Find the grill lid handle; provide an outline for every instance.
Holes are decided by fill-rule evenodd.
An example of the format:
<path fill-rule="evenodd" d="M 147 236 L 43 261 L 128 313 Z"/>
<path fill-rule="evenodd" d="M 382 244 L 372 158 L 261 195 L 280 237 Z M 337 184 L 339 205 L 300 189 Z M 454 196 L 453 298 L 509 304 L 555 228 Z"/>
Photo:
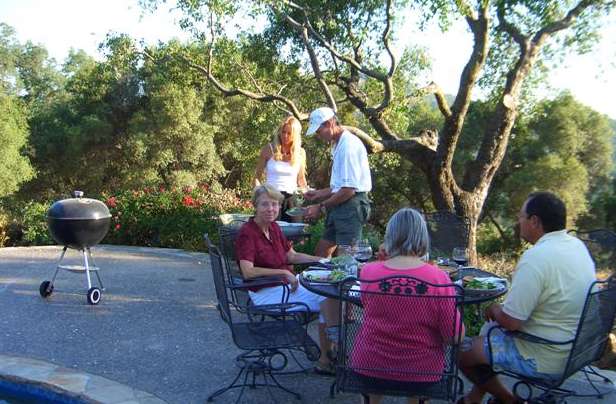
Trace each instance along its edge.
<path fill-rule="evenodd" d="M 75 190 L 72 193 L 72 197 L 75 198 L 82 198 L 84 194 L 84 192 L 83 191 Z"/>

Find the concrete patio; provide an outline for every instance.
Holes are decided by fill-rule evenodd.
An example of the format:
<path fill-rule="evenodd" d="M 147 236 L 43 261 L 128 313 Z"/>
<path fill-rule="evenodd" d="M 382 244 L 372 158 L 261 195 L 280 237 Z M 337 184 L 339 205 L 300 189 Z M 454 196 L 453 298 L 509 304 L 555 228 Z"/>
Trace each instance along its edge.
<path fill-rule="evenodd" d="M 86 304 L 86 281 L 84 275 L 60 271 L 53 295 L 45 300 L 39 296 L 39 283 L 50 278 L 61 251 L 60 247 L 0 248 L 0 380 L 29 381 L 89 398 L 93 402 L 116 403 L 202 403 L 211 392 L 230 382 L 237 371 L 232 361 L 239 351 L 233 345 L 229 330 L 220 319 L 217 310 L 207 255 L 176 250 L 107 246 L 98 246 L 94 253 L 106 289 L 98 306 Z M 330 400 L 328 393 L 332 379 L 311 374 L 279 377 L 284 385 L 303 394 L 303 402 L 318 403 L 358 403 L 356 395 L 344 394 Z M 245 391 L 243 402 L 258 403 L 273 402 L 265 389 Z M 215 400 L 222 403 L 234 402 L 238 393 L 230 392 Z M 277 402 L 293 402 L 292 397 L 275 391 Z M 76 251 L 70 251 L 70 262 L 76 264 L 81 261 Z M 569 403 L 598 401 L 594 399 L 569 399 Z M 602 402 L 616 402 L 616 395 L 605 397 Z M 615 372 L 608 372 L 611 378 L 616 379 Z M 393 398 L 389 402 L 404 402 Z"/>

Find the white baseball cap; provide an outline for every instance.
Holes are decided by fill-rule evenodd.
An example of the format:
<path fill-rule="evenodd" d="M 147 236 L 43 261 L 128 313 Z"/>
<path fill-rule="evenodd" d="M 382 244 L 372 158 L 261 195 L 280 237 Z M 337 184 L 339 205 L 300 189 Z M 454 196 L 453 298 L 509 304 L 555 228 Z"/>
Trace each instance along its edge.
<path fill-rule="evenodd" d="M 309 117 L 309 126 L 306 132 L 306 136 L 312 136 L 318 129 L 322 124 L 330 119 L 335 116 L 335 112 L 331 108 L 327 107 L 322 107 L 316 109 L 312 111 Z"/>

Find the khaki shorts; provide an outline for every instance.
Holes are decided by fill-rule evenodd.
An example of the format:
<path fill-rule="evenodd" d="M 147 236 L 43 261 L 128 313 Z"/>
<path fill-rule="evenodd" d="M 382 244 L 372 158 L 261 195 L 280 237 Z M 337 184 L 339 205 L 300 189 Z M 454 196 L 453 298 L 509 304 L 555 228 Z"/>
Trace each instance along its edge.
<path fill-rule="evenodd" d="M 323 239 L 334 243 L 337 245 L 350 245 L 362 238 L 362 230 L 370 215 L 370 202 L 365 192 L 357 193 L 351 198 L 345 202 L 332 208 L 328 209 L 325 225 L 325 230 L 322 237 Z"/>

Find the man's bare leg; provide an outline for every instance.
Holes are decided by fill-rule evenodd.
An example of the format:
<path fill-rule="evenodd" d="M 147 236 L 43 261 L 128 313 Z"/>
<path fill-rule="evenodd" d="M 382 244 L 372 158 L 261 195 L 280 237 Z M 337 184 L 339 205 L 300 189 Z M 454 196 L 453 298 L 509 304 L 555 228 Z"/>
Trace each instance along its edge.
<path fill-rule="evenodd" d="M 330 343 L 327 337 L 326 332 L 326 327 L 327 327 L 326 323 L 319 323 L 318 327 L 319 341 L 319 345 L 321 350 L 321 354 L 319 359 L 319 363 L 325 368 L 330 365 L 330 360 L 327 355 L 327 351 L 331 349 Z"/>
<path fill-rule="evenodd" d="M 515 403 L 515 398 L 513 395 L 494 373 L 490 368 L 489 361 L 484 352 L 483 347 L 483 341 L 484 337 L 474 337 L 471 351 L 460 352 L 460 369 L 474 384 L 472 389 L 465 399 L 465 403 L 481 403 L 486 391 L 498 399 L 505 403 Z"/>

